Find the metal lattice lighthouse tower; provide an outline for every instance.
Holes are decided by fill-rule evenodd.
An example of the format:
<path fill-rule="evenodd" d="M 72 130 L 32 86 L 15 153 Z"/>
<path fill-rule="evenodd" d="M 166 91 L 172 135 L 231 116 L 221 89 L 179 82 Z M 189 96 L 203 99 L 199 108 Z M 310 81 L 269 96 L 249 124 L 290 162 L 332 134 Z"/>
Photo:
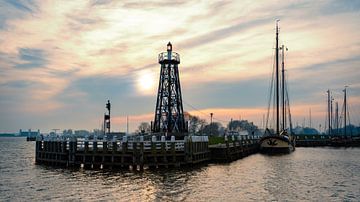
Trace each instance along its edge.
<path fill-rule="evenodd" d="M 157 132 L 180 133 L 187 132 L 187 128 L 184 117 L 181 90 L 178 66 L 180 62 L 180 58 L 178 53 L 172 52 L 172 44 L 169 42 L 167 45 L 167 52 L 163 52 L 159 54 L 158 59 L 159 64 L 161 64 L 160 76 L 158 90 L 157 100 L 155 112 L 155 117 L 154 122 L 152 128 L 153 132 Z"/>

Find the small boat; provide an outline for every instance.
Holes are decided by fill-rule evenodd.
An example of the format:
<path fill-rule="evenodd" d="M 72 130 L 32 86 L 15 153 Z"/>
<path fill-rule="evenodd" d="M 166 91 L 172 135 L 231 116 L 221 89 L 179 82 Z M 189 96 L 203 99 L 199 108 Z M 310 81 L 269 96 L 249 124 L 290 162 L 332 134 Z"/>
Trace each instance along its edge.
<path fill-rule="evenodd" d="M 289 153 L 295 150 L 295 139 L 291 136 L 287 134 L 267 134 L 269 135 L 264 134 L 264 135 L 260 140 L 260 152 L 263 153 L 272 154 L 276 154 L 281 153 L 279 154 L 285 153 L 283 154 Z"/>
<path fill-rule="evenodd" d="M 283 44 L 280 48 L 279 45 L 279 33 L 278 20 L 276 23 L 276 32 L 275 65 L 271 84 L 268 108 L 266 128 L 263 136 L 260 140 L 260 152 L 265 153 L 271 154 L 284 153 L 289 153 L 295 150 L 295 139 L 292 133 L 292 126 L 288 93 L 287 89 L 285 75 L 284 58 L 284 54 L 285 48 Z M 269 117 L 270 113 L 272 100 L 274 100 L 275 109 L 275 117 L 273 117 L 275 123 L 275 130 L 268 129 Z M 282 63 L 281 75 L 280 76 L 279 63 L 279 50 L 281 49 Z M 281 100 L 281 111 L 280 108 L 280 98 Z M 289 127 L 286 127 L 287 123 L 289 123 Z M 274 97 L 271 96 L 274 94 Z"/>

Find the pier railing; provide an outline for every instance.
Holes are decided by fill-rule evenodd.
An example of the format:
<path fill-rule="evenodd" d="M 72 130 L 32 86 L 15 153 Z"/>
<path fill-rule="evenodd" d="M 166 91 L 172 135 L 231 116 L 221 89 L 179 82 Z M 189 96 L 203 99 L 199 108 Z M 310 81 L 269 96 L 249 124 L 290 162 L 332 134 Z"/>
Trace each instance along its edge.
<path fill-rule="evenodd" d="M 96 148 L 99 152 L 104 150 L 104 144 L 107 144 L 106 148 L 108 152 L 109 151 L 122 151 L 124 143 L 127 143 L 127 149 L 131 150 L 140 148 L 140 142 L 136 141 L 129 141 L 125 142 L 119 141 L 114 141 L 92 140 L 83 140 L 79 139 L 75 142 L 77 142 L 77 150 L 80 151 L 85 151 L 87 145 L 87 151 L 93 151 L 94 149 L 95 142 L 96 144 Z M 174 144 L 176 152 L 177 151 L 184 151 L 184 147 L 185 141 L 181 140 L 177 140 L 172 142 L 168 141 L 163 142 L 159 141 L 151 142 L 153 141 L 142 141 L 144 151 L 145 150 L 150 150 L 154 148 L 157 149 L 161 149 L 163 143 L 165 146 L 165 150 L 170 150 Z M 69 147 L 69 142 L 67 142 L 67 150 Z"/>

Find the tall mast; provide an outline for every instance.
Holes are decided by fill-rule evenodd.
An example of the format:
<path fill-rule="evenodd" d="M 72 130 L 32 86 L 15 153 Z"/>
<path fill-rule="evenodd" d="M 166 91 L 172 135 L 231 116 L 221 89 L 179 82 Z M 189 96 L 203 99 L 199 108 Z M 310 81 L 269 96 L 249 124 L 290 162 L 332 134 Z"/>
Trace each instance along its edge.
<path fill-rule="evenodd" d="M 262 127 L 265 131 L 265 114 L 263 114 L 262 122 L 263 122 L 262 126 L 264 127 Z"/>
<path fill-rule="evenodd" d="M 309 125 L 310 129 L 312 126 L 312 122 L 311 111 L 311 107 L 309 110 Z"/>
<path fill-rule="evenodd" d="M 276 23 L 276 54 L 275 52 L 276 58 L 276 134 L 280 135 L 279 130 L 279 54 L 278 37 L 279 33 L 278 22 L 280 20 L 277 20 Z"/>
<path fill-rule="evenodd" d="M 333 100 L 334 100 L 333 96 L 331 96 L 330 103 L 330 116 L 331 126 L 330 124 L 331 128 L 330 126 L 331 130 L 331 133 L 333 133 L 333 122 L 334 124 L 333 115 Z"/>
<path fill-rule="evenodd" d="M 338 108 L 338 102 L 335 102 L 335 122 L 336 134 L 338 134 L 339 124 Z"/>
<path fill-rule="evenodd" d="M 285 83 L 284 66 L 284 46 L 283 44 L 281 48 L 282 52 L 282 76 L 281 74 L 282 80 L 282 90 L 281 88 L 282 94 L 282 131 L 286 130 L 285 129 L 285 88 L 284 90 Z"/>
<path fill-rule="evenodd" d="M 127 114 L 126 119 L 126 125 L 127 123 L 126 128 L 126 134 L 129 134 L 129 118 Z"/>
<path fill-rule="evenodd" d="M 346 94 L 346 90 L 347 86 L 345 86 L 344 93 L 344 124 L 345 122 L 344 127 L 344 134 L 346 137 L 346 125 L 347 121 L 346 123 L 347 119 L 347 105 Z"/>
<path fill-rule="evenodd" d="M 331 135 L 331 127 L 330 112 L 330 91 L 328 88 L 327 92 L 328 96 L 327 103 L 328 101 L 328 135 Z"/>

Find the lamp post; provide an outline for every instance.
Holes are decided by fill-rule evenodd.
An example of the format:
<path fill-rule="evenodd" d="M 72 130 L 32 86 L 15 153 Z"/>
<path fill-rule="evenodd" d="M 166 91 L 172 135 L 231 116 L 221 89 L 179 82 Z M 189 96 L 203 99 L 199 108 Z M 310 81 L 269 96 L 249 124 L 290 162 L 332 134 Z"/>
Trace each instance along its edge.
<path fill-rule="evenodd" d="M 213 129 L 212 125 L 213 113 L 210 113 L 210 118 L 211 116 L 210 123 L 210 134 L 212 137 L 212 131 Z"/>

